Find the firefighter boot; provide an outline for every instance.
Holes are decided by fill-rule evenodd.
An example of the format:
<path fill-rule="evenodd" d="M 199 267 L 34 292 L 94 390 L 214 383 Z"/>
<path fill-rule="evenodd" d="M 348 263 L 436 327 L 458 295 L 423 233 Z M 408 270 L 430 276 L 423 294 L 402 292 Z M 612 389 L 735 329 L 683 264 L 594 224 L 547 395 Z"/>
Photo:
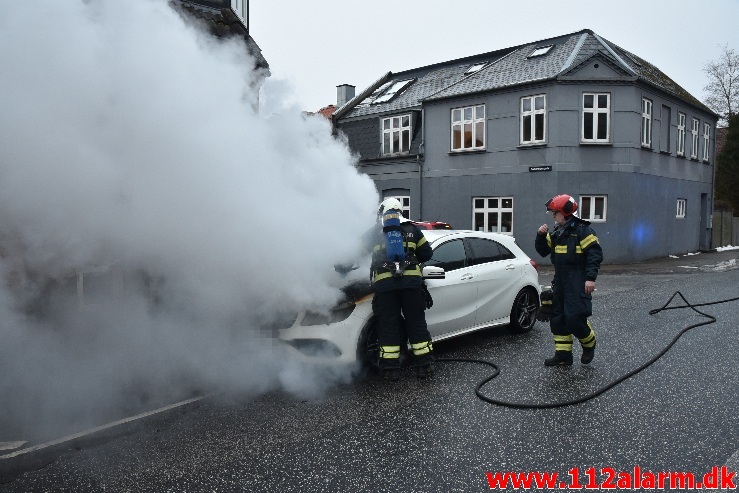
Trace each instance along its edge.
<path fill-rule="evenodd" d="M 567 366 L 572 365 L 573 361 L 572 350 L 572 346 L 573 336 L 570 334 L 566 335 L 554 334 L 555 350 L 554 356 L 545 360 L 545 366 Z"/>
<path fill-rule="evenodd" d="M 418 379 L 425 379 L 433 376 L 433 367 L 431 363 L 423 365 L 416 366 L 416 375 Z"/>
<path fill-rule="evenodd" d="M 416 375 L 418 379 L 424 379 L 432 376 L 433 372 L 432 361 L 433 363 L 433 357 L 432 355 L 433 347 L 431 339 L 418 343 L 412 343 L 411 348 L 413 352 L 416 363 Z"/>
<path fill-rule="evenodd" d="M 384 368 L 382 372 L 383 380 L 391 382 L 395 382 L 399 381 L 400 377 L 400 372 L 399 368 L 390 367 L 392 368 Z"/>
<path fill-rule="evenodd" d="M 400 378 L 400 363 L 401 347 L 398 345 L 386 345 L 384 346 L 380 346 L 380 364 L 381 374 L 384 380 L 392 382 L 397 382 Z"/>
<path fill-rule="evenodd" d="M 588 326 L 590 329 L 589 335 L 584 338 L 579 339 L 581 343 L 583 351 L 581 357 L 581 364 L 588 364 L 592 361 L 594 357 L 594 353 L 596 345 L 596 339 L 595 334 L 588 320 Z"/>
<path fill-rule="evenodd" d="M 557 350 L 552 358 L 548 358 L 544 361 L 545 366 L 571 366 L 573 363 L 573 357 L 571 351 L 563 351 Z"/>

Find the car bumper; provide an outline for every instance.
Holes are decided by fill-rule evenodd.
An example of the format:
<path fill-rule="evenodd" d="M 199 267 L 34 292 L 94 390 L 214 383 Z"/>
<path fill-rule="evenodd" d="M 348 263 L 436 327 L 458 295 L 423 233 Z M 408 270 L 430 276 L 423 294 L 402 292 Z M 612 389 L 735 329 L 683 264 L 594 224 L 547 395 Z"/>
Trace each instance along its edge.
<path fill-rule="evenodd" d="M 362 330 L 368 322 L 372 315 L 371 301 L 366 301 L 356 305 L 351 314 L 344 320 L 328 324 L 306 325 L 306 313 L 301 313 L 291 327 L 277 331 L 279 340 L 285 343 L 295 357 L 303 361 L 319 363 L 342 364 L 353 364 L 357 362 L 357 347 Z"/>

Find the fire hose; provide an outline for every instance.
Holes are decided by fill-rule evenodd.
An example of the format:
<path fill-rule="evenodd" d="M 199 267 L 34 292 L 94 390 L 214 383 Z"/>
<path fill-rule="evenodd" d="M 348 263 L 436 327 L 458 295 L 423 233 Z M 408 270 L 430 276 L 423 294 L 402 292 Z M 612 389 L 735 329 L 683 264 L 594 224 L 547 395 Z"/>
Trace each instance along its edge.
<path fill-rule="evenodd" d="M 582 397 L 565 401 L 546 403 L 529 403 L 511 402 L 489 397 L 482 393 L 482 388 L 501 373 L 497 365 L 489 361 L 478 359 L 454 358 L 438 358 L 434 361 L 443 362 L 461 362 L 488 365 L 495 371 L 476 385 L 475 393 L 478 398 L 488 403 L 512 408 L 529 409 L 545 409 L 562 407 L 579 404 L 595 398 L 642 371 L 651 365 L 668 352 L 681 336 L 690 330 L 716 322 L 716 318 L 697 309 L 699 307 L 720 304 L 739 300 L 738 297 L 718 301 L 696 304 L 692 304 L 683 296 L 681 292 L 677 290 L 662 307 L 650 310 L 649 315 L 655 315 L 665 310 L 671 310 L 689 308 L 706 319 L 702 322 L 689 325 L 676 334 L 672 340 L 659 352 L 646 362 L 608 384 L 593 392 Z M 668 306 L 677 295 L 686 304 L 677 306 Z"/>

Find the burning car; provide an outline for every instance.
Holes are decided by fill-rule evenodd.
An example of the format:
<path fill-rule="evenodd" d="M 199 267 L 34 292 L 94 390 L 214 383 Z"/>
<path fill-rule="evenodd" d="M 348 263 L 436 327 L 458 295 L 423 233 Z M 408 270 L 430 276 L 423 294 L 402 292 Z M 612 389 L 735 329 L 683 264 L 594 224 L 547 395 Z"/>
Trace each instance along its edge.
<path fill-rule="evenodd" d="M 535 326 L 541 288 L 538 281 L 537 265 L 518 246 L 512 236 L 495 233 L 447 230 L 423 230 L 433 250 L 433 257 L 423 265 L 423 277 L 433 300 L 433 306 L 425 312 L 428 328 L 434 341 L 447 339 L 481 329 L 498 326 L 509 326 L 518 333 L 528 332 Z M 377 322 L 372 310 L 372 291 L 369 282 L 356 282 L 344 288 L 345 298 L 327 313 L 304 312 L 299 314 L 292 325 L 278 332 L 279 338 L 308 360 L 318 360 L 352 364 L 357 362 L 376 366 L 378 358 Z"/>

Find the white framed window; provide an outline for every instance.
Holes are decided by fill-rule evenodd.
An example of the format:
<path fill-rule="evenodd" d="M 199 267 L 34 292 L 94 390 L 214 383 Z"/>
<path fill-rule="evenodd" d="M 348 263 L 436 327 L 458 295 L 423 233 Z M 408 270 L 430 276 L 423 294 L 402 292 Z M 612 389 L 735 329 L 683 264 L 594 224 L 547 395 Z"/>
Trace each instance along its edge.
<path fill-rule="evenodd" d="M 381 119 L 382 139 L 382 155 L 390 155 L 409 152 L 410 148 L 411 134 L 411 114 L 405 114 Z"/>
<path fill-rule="evenodd" d="M 644 147 L 651 147 L 652 141 L 652 121 L 653 105 L 652 101 L 644 97 L 642 100 L 641 135 L 641 145 Z"/>
<path fill-rule="evenodd" d="M 479 150 L 485 148 L 485 104 L 458 108 L 451 109 L 451 151 L 458 151 Z"/>
<path fill-rule="evenodd" d="M 698 119 L 694 118 L 692 120 L 691 136 L 692 138 L 691 154 L 690 158 L 697 159 L 698 155 L 699 137 L 699 129 L 700 123 Z"/>
<path fill-rule="evenodd" d="M 536 95 L 536 96 L 521 97 L 521 113 L 520 144 L 526 144 L 543 143 L 546 139 L 546 95 Z"/>
<path fill-rule="evenodd" d="M 586 143 L 608 143 L 610 140 L 610 94 L 606 93 L 583 93 L 582 118 L 582 123 L 581 142 Z"/>
<path fill-rule="evenodd" d="M 491 232 L 495 232 L 512 235 L 513 206 L 513 197 L 473 197 L 472 201 L 473 207 L 473 229 L 477 231 Z"/>
<path fill-rule="evenodd" d="M 382 103 L 388 101 L 398 94 L 400 94 L 414 79 L 408 79 L 394 82 L 380 95 L 373 100 L 372 104 Z"/>
<path fill-rule="evenodd" d="M 678 198 L 677 203 L 676 218 L 685 218 L 686 216 L 686 209 L 687 201 L 686 199 Z"/>
<path fill-rule="evenodd" d="M 710 147 L 710 137 L 711 127 L 708 123 L 704 123 L 703 138 L 703 161 L 709 161 Z"/>
<path fill-rule="evenodd" d="M 246 6 L 247 0 L 231 0 L 231 6 L 232 10 L 242 21 L 246 21 Z"/>
<path fill-rule="evenodd" d="M 677 139 L 677 156 L 685 156 L 685 150 L 686 128 L 686 116 L 684 113 L 678 112 Z"/>
<path fill-rule="evenodd" d="M 410 196 L 385 196 L 383 200 L 392 198 L 397 199 L 402 205 L 401 211 L 403 216 L 408 219 L 410 219 Z"/>
<path fill-rule="evenodd" d="M 607 217 L 607 195 L 582 195 L 580 199 L 579 213 L 581 218 L 593 222 L 605 222 Z"/>

